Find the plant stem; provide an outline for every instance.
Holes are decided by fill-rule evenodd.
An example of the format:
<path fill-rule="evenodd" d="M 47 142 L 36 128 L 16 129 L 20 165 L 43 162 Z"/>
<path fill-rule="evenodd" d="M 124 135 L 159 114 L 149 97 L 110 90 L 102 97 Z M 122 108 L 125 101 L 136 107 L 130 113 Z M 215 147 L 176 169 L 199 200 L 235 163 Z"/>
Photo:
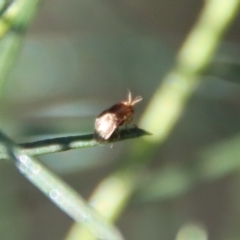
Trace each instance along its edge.
<path fill-rule="evenodd" d="M 125 207 L 137 184 L 139 178 L 143 173 L 144 168 L 150 160 L 152 154 L 169 135 L 183 111 L 187 102 L 193 94 L 199 84 L 199 76 L 206 68 L 209 64 L 224 34 L 239 10 L 240 0 L 231 0 L 227 1 L 217 0 L 207 0 L 199 19 L 180 50 L 175 67 L 166 75 L 161 84 L 155 93 L 140 122 L 140 126 L 150 130 L 154 135 L 150 138 L 137 141 L 134 143 L 128 156 L 126 157 L 129 161 L 122 166 L 124 167 L 102 181 L 94 192 L 90 200 L 94 200 L 97 209 L 103 216 L 107 212 L 106 218 L 110 221 L 114 221 L 118 217 Z M 93 238 L 86 234 L 84 230 L 74 226 L 65 240 L 73 239 L 71 236 L 79 236 L 75 239 L 82 239 L 89 240 Z M 110 184 L 111 180 L 117 178 L 116 184 Z M 111 198 L 119 200 L 108 204 Z M 103 190 L 106 185 L 108 186 L 102 195 Z M 106 209 L 105 205 L 111 207 Z M 121 191 L 116 191 L 116 189 L 121 189 Z"/>

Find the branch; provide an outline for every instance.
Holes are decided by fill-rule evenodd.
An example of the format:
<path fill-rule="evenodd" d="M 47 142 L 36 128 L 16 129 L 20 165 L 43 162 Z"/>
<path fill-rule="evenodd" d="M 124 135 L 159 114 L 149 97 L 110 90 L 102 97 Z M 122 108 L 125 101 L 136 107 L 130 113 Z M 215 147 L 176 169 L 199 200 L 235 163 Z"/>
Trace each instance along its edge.
<path fill-rule="evenodd" d="M 35 159 L 23 153 L 19 147 L 14 143 L 10 139 L 0 132 L 0 140 L 1 148 L 4 148 L 8 158 L 12 160 L 12 161 L 23 175 L 31 182 L 40 190 L 56 205 L 78 223 L 88 228 L 97 239 L 114 240 L 123 240 L 122 236 L 115 227 L 108 223 L 96 212 L 90 207 L 87 204 L 79 194 L 66 184 L 53 173 L 46 168 L 40 163 Z"/>
<path fill-rule="evenodd" d="M 31 156 L 35 156 L 52 153 L 82 148 L 97 146 L 99 145 L 113 143 L 119 141 L 135 138 L 142 137 L 140 136 L 152 135 L 145 130 L 135 127 L 133 128 L 120 130 L 118 136 L 114 136 L 109 140 L 100 142 L 95 140 L 94 134 L 81 135 L 64 137 L 55 138 L 51 139 L 47 139 L 34 142 L 23 143 L 18 145 L 21 149 L 21 154 L 26 154 Z M 7 154 L 5 150 L 0 145 L 0 159 L 7 159 Z"/>

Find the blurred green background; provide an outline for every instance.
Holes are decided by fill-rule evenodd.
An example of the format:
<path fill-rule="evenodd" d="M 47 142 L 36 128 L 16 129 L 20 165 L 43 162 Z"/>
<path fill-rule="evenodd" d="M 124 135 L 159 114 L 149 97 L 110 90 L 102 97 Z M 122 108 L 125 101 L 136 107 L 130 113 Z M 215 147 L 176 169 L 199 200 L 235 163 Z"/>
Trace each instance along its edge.
<path fill-rule="evenodd" d="M 20 56 L 6 83 L 1 100 L 1 129 L 16 141 L 21 142 L 50 137 L 88 133 L 93 132 L 95 118 L 103 110 L 117 102 L 126 99 L 129 88 L 135 97 L 140 94 L 144 100 L 135 107 L 134 124 L 137 122 L 163 77 L 174 64 L 176 53 L 196 21 L 205 1 L 180 0 L 176 1 L 139 1 L 135 0 L 121 1 L 96 1 L 50 0 L 44 1 L 27 33 Z M 126 239 L 137 240 L 203 239 L 224 240 L 236 240 L 240 238 L 240 174 L 240 123 L 240 46 L 239 15 L 228 31 L 209 68 L 200 78 L 201 84 L 187 105 L 184 113 L 168 139 L 154 155 L 148 173 L 142 176 L 142 182 L 124 212 L 116 223 Z M 0 165 L 0 239 L 13 240 L 37 240 L 64 239 L 73 222 L 34 187 L 10 164 L 3 161 Z M 127 149 L 131 148 L 131 142 L 136 140 L 115 143 L 112 149 L 108 146 L 77 150 L 43 156 L 38 158 L 51 169 L 57 173 L 87 199 L 100 181 L 118 167 Z M 191 238 L 184 238 L 186 232 L 195 235 Z"/>

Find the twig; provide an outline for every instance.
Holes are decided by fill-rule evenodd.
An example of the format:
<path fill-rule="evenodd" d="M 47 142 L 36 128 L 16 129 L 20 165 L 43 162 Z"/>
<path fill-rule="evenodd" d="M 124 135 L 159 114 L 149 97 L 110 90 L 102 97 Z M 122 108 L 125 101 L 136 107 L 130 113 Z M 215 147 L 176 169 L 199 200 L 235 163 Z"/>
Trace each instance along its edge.
<path fill-rule="evenodd" d="M 97 239 L 112 240 L 123 240 L 122 236 L 115 227 L 107 223 L 90 207 L 89 207 L 76 191 L 66 184 L 53 173 L 50 171 L 35 159 L 23 153 L 19 147 L 10 140 L 10 139 L 0 132 L 0 143 L 5 150 L 9 159 L 11 159 L 22 174 L 39 189 L 56 205 L 78 223 L 88 228 Z"/>
<path fill-rule="evenodd" d="M 135 127 L 135 128 L 125 129 L 119 130 L 119 135 L 115 136 L 109 140 L 100 142 L 95 140 L 94 134 L 81 135 L 76 136 L 60 137 L 51 139 L 47 139 L 34 142 L 23 143 L 18 145 L 21 149 L 21 153 L 33 156 L 41 155 L 46 154 L 76 149 L 96 146 L 115 142 L 129 139 L 136 138 L 143 136 L 149 135 L 151 134 L 142 129 Z M 4 149 L 0 145 L 0 159 L 7 159 L 7 154 Z"/>

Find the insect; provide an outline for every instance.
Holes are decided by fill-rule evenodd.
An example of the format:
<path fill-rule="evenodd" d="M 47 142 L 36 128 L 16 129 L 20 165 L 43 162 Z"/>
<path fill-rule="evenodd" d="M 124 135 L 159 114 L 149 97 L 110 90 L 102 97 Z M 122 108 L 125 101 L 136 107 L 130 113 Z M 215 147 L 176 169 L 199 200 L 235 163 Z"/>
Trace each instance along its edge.
<path fill-rule="evenodd" d="M 133 106 L 137 103 L 143 99 L 139 96 L 132 100 L 132 96 L 130 90 L 128 96 L 128 101 L 123 101 L 114 105 L 108 109 L 104 111 L 96 118 L 95 123 L 95 138 L 101 140 L 107 140 L 111 137 L 114 132 L 118 131 L 118 127 L 129 124 L 132 120 L 132 116 L 134 112 Z"/>

